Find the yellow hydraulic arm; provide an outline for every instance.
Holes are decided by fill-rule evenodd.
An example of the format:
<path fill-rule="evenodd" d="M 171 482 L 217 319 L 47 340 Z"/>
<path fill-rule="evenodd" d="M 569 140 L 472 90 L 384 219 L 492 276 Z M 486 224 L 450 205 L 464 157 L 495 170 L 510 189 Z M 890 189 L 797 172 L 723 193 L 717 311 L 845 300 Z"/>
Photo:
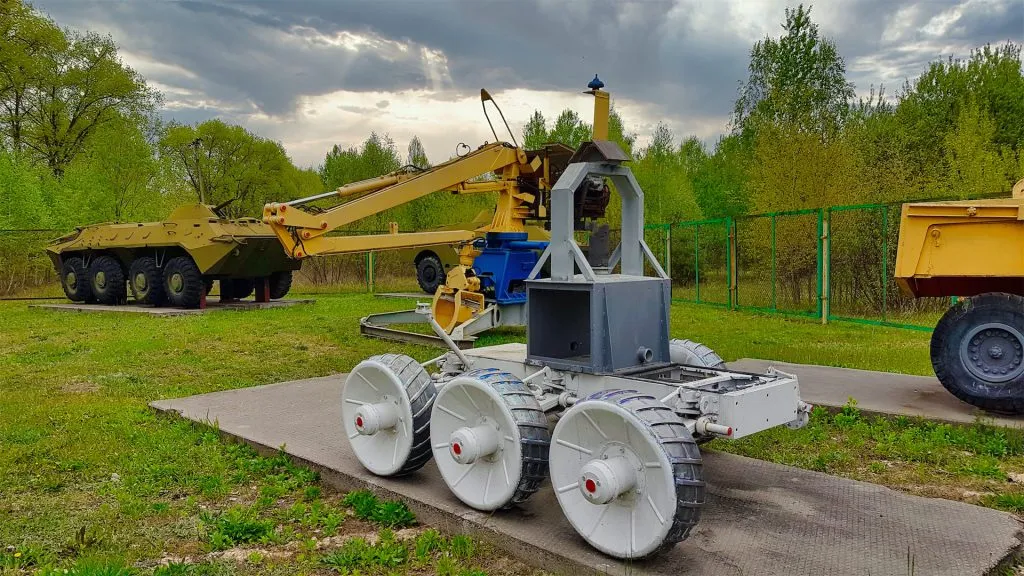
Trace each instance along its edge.
<path fill-rule="evenodd" d="M 496 142 L 434 167 L 416 172 L 401 171 L 343 186 L 332 192 L 284 203 L 271 203 L 264 206 L 263 219 L 275 232 L 288 254 L 297 259 L 314 256 L 465 242 L 477 236 L 473 231 L 460 230 L 429 232 L 399 233 L 394 229 L 389 234 L 341 236 L 327 236 L 329 232 L 361 219 L 401 205 L 437 191 L 446 191 L 459 194 L 486 192 L 499 192 L 499 201 L 492 223 L 480 231 L 525 231 L 524 220 L 532 215 L 529 205 L 534 199 L 532 194 L 521 192 L 518 186 L 518 176 L 536 173 L 544 165 L 540 156 L 528 161 L 526 151 L 506 143 Z M 300 206 L 330 197 L 355 198 L 321 212 L 304 211 Z M 476 177 L 495 174 L 497 179 L 473 181 Z"/>

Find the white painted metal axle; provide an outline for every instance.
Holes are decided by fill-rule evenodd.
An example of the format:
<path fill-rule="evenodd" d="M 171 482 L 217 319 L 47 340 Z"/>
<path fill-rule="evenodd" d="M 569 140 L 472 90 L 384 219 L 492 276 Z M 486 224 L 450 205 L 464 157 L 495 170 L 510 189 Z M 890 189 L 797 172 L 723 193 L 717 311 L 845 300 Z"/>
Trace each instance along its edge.
<path fill-rule="evenodd" d="M 478 459 L 494 454 L 499 448 L 501 439 L 494 426 L 487 424 L 483 424 L 473 427 L 463 427 L 454 431 L 451 436 L 449 449 L 453 459 L 460 464 L 472 464 Z"/>
<path fill-rule="evenodd" d="M 400 420 L 400 415 L 396 405 L 392 402 L 386 401 L 378 403 L 360 405 L 355 412 L 355 427 L 358 433 L 364 435 L 372 435 L 377 434 L 380 430 L 384 430 L 394 428 Z"/>
<path fill-rule="evenodd" d="M 636 472 L 627 458 L 620 456 L 604 459 L 595 459 L 586 463 L 580 470 L 579 487 L 582 494 L 590 502 L 596 504 L 607 504 L 624 493 L 633 489 L 636 484 Z"/>

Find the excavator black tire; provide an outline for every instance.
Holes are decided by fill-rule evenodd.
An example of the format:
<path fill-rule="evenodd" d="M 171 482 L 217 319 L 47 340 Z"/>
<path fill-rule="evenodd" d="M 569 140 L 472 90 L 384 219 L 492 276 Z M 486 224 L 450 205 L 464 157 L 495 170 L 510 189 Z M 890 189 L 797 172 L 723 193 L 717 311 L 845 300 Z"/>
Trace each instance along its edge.
<path fill-rule="evenodd" d="M 933 332 L 931 340 L 931 359 L 936 375 L 943 386 L 960 400 L 989 412 L 1003 414 L 1024 414 L 1024 297 L 1005 293 L 986 293 L 961 300 L 943 315 Z"/>
<path fill-rule="evenodd" d="M 445 276 L 444 268 L 440 260 L 436 255 L 428 254 L 420 259 L 416 264 L 417 280 L 420 287 L 427 294 L 433 295 L 441 285 L 445 283 Z"/>

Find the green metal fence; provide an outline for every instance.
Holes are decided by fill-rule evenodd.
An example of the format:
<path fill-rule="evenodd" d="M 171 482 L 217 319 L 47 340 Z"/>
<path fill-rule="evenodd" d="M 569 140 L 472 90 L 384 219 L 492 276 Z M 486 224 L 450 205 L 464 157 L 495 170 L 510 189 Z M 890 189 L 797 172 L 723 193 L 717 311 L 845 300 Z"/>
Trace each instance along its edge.
<path fill-rule="evenodd" d="M 930 330 L 950 304 L 949 298 L 912 298 L 901 294 L 893 280 L 899 227 L 900 204 L 868 204 L 759 214 L 739 217 L 647 226 L 647 242 L 672 279 L 674 300 L 816 319 L 826 322 L 837 320 L 924 330 Z"/>

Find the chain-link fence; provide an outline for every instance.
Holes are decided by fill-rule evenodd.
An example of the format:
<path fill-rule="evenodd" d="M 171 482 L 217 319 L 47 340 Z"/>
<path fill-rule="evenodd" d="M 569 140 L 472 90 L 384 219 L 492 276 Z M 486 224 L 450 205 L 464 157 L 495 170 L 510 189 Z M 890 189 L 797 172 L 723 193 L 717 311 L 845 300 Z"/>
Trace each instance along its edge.
<path fill-rule="evenodd" d="M 893 280 L 899 228 L 900 204 L 847 206 L 761 214 L 734 218 L 648 225 L 646 240 L 672 279 L 675 300 L 828 320 L 841 320 L 930 330 L 950 304 L 950 298 L 912 298 L 901 294 Z"/>

